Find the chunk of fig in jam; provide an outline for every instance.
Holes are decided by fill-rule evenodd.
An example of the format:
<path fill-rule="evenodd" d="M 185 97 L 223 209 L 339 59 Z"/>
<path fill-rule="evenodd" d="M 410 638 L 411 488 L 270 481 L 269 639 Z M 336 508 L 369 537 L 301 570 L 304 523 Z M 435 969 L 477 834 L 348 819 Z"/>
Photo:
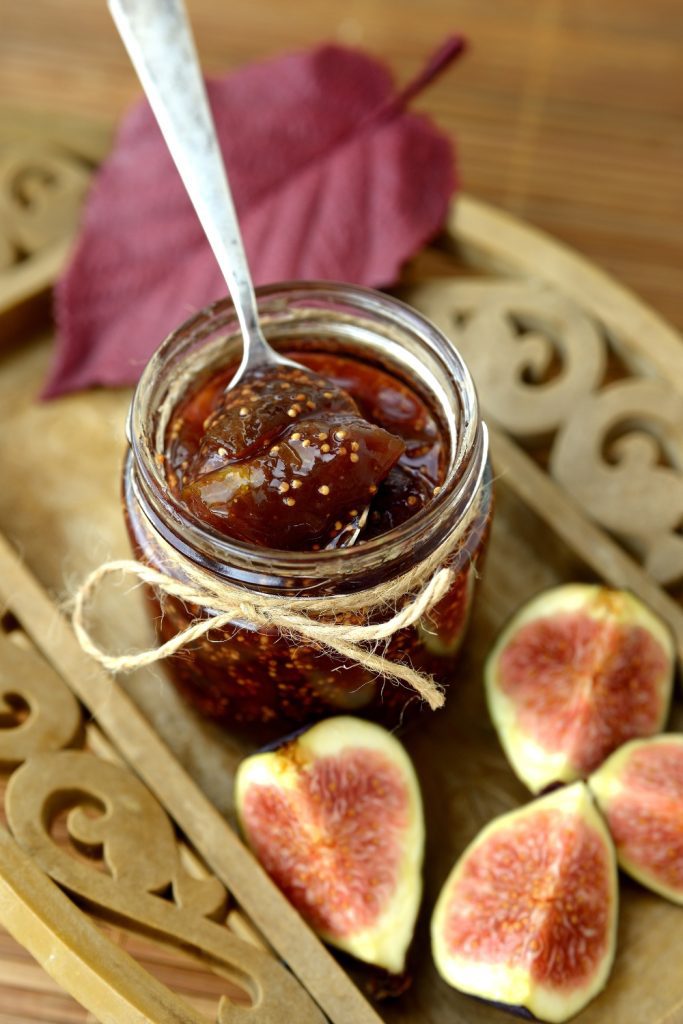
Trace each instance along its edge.
<path fill-rule="evenodd" d="M 331 386 L 329 381 L 306 370 L 288 367 L 268 368 L 248 374 L 236 388 L 227 390 L 221 403 L 205 421 L 205 431 L 196 454 L 189 466 L 189 474 L 195 478 L 220 467 L 228 460 L 232 461 L 245 458 L 268 445 L 286 428 L 313 415 L 328 412 L 359 413 L 356 403 L 343 389 Z"/>
<path fill-rule="evenodd" d="M 234 389 L 226 390 L 233 371 L 219 370 L 179 404 L 173 417 L 167 439 L 166 468 L 170 487 L 192 514 L 225 535 L 257 545 L 290 550 L 315 550 L 342 544 L 350 528 L 358 531 L 356 544 L 392 529 L 418 512 L 438 490 L 444 477 L 445 447 L 439 427 L 427 405 L 406 383 L 377 367 L 340 354 L 298 352 L 293 355 L 303 368 L 269 368 L 250 374 Z"/>
<path fill-rule="evenodd" d="M 422 475 L 406 465 L 396 464 L 391 469 L 383 482 L 381 491 L 373 502 L 368 524 L 367 537 L 376 536 L 385 533 L 409 519 L 419 509 L 425 505 L 435 492 L 434 485 Z"/>
<path fill-rule="evenodd" d="M 274 443 L 239 462 L 228 462 L 221 468 L 195 479 L 182 490 L 182 497 L 193 513 L 226 534 L 255 544 L 301 550 L 315 544 L 324 546 L 352 520 L 377 492 L 377 486 L 405 448 L 400 439 L 355 415 L 328 413 L 294 423 L 275 438 L 269 434 Z"/>

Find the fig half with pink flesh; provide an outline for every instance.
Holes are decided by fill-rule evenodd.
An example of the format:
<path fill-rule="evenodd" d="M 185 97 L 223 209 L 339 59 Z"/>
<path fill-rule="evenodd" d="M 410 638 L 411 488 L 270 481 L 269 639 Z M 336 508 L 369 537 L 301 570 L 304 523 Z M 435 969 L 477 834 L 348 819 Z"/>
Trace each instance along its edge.
<path fill-rule="evenodd" d="M 670 704 L 674 665 L 673 639 L 667 626 L 631 593 L 597 585 L 569 584 L 548 590 L 527 603 L 504 629 L 488 658 L 485 669 L 485 682 L 490 713 L 509 761 L 520 779 L 535 793 L 554 783 L 586 778 L 614 750 L 629 739 L 650 736 L 662 730 Z"/>
<path fill-rule="evenodd" d="M 401 743 L 383 728 L 360 719 L 337 717 L 319 723 L 276 750 L 253 755 L 240 764 L 236 778 L 236 799 L 239 818 L 246 839 L 267 872 L 322 939 L 364 961 L 397 974 L 403 971 L 421 898 L 424 825 L 421 798 L 413 766 Z"/>
<path fill-rule="evenodd" d="M 616 847 L 618 861 L 623 870 L 648 888 L 677 903 L 683 904 L 683 734 L 665 734 L 649 739 L 632 741 L 615 752 L 589 779 L 589 784 L 605 817 Z"/>
<path fill-rule="evenodd" d="M 432 948 L 436 967 L 443 978 L 458 990 L 513 1007 L 522 1007 L 541 1020 L 561 1023 L 580 1011 L 606 985 L 615 951 L 618 898 L 616 858 L 609 834 L 584 782 L 579 782 L 538 799 L 516 811 L 502 815 L 485 827 L 460 857 L 441 891 L 432 920 Z"/>

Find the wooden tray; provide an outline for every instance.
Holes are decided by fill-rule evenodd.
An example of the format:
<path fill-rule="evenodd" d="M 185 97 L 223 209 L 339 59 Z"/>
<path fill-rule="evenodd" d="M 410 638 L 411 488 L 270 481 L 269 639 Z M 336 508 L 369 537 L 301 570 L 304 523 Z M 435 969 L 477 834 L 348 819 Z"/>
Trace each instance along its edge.
<path fill-rule="evenodd" d="M 404 738 L 422 783 L 428 828 L 425 897 L 416 937 L 414 985 L 401 998 L 371 1008 L 347 974 L 315 940 L 235 840 L 224 820 L 233 821 L 231 777 L 248 744 L 201 721 L 182 704 L 160 668 L 144 670 L 117 685 L 84 657 L 44 589 L 62 599 L 84 574 L 105 559 L 129 555 L 118 495 L 128 391 L 93 391 L 41 406 L 34 400 L 48 365 L 53 336 L 49 327 L 27 329 L 26 310 L 39 317 L 42 310 L 26 300 L 45 288 L 61 259 L 77 202 L 72 196 L 72 213 L 25 261 L 0 277 L 0 325 L 8 342 L 0 356 L 0 427 L 4 471 L 0 499 L 0 529 L 10 544 L 0 549 L 0 600 L 7 608 L 4 644 L 41 663 L 12 687 L 19 695 L 0 722 L 0 759 L 11 767 L 45 744 L 44 737 L 16 755 L 5 748 L 47 700 L 28 680 L 54 669 L 87 709 L 85 726 L 78 711 L 65 712 L 69 691 L 51 677 L 51 690 L 66 694 L 54 721 L 74 713 L 72 733 L 46 745 L 85 744 L 104 763 L 126 760 L 166 809 L 194 849 L 192 875 L 205 875 L 196 852 L 233 895 L 232 914 L 222 933 L 247 934 L 282 958 L 335 1024 L 391 1021 L 482 1024 L 511 1019 L 505 1013 L 449 989 L 437 976 L 429 953 L 428 920 L 439 888 L 459 852 L 489 818 L 530 798 L 506 764 L 484 707 L 481 665 L 500 626 L 522 601 L 540 589 L 567 580 L 601 578 L 638 591 L 669 620 L 683 652 L 683 614 L 675 598 L 680 574 L 678 522 L 660 521 L 639 497 L 656 487 L 665 468 L 674 512 L 682 489 L 683 428 L 678 410 L 683 379 L 683 346 L 671 328 L 601 273 L 548 239 L 467 197 L 458 200 L 446 235 L 407 269 L 403 293 L 446 326 L 470 356 L 492 430 L 497 506 L 488 565 L 466 649 L 444 711 L 429 717 Z M 120 833 L 126 855 L 113 862 L 119 877 L 116 890 L 83 882 L 49 859 L 52 855 L 17 810 L 12 822 L 19 844 L 0 836 L 0 918 L 100 1020 L 117 999 L 112 1019 L 195 1020 L 115 949 L 128 951 L 191 1005 L 215 1018 L 215 996 L 236 990 L 225 978 L 231 955 L 204 927 L 212 882 L 201 883 L 172 928 L 149 922 L 165 899 L 148 893 L 155 886 L 134 865 L 155 859 L 157 847 L 124 821 Z M 683 941 L 682 910 L 623 880 L 617 959 L 608 987 L 576 1021 L 669 1024 L 683 1018 L 683 974 L 676 951 Z M 0 942 L 0 1021 L 87 1020 L 88 1014 L 52 984 L 8 938 Z M 590 482 L 603 471 L 604 446 L 636 421 L 643 441 L 602 505 L 591 496 Z M 132 594 L 113 594 L 99 611 L 101 630 L 134 646 L 150 640 L 142 605 L 131 615 Z M 106 142 L 72 127 L 55 141 L 41 137 L 43 147 L 86 174 Z M 72 787 L 53 759 L 27 793 L 47 802 Z M 70 912 L 47 872 L 94 915 L 109 922 L 103 953 L 86 915 Z M 498 366 L 506 355 L 508 373 L 491 378 L 476 351 L 494 337 Z M 51 961 L 45 944 L 56 921 L 73 948 Z M 294 1019 L 277 1004 L 273 1015 L 239 1014 L 255 1022 Z M 633 529 L 614 522 L 614 505 L 632 510 Z M 42 918 L 43 938 L 26 939 L 30 916 Z M 96 770 L 83 773 L 82 787 L 108 787 Z M 96 963 L 74 974 L 62 968 L 79 955 Z M 683 705 L 678 692 L 669 728 L 683 728 Z M 276 957 L 263 974 L 267 991 L 279 982 Z M 543 369 L 543 336 L 560 355 Z M 161 954 L 150 932 L 185 951 Z M 600 411 L 618 389 L 616 410 Z M 40 160 L 40 146 L 31 141 L 31 161 Z"/>

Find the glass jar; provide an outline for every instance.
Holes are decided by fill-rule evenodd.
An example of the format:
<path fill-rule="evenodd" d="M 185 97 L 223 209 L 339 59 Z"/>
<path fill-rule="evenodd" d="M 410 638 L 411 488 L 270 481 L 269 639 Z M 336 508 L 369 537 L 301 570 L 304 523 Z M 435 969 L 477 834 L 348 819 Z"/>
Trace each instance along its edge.
<path fill-rule="evenodd" d="M 225 298 L 193 317 L 168 337 L 148 363 L 134 395 L 128 424 L 129 449 L 125 463 L 123 489 L 128 529 L 139 560 L 183 579 L 183 566 L 198 566 L 248 591 L 275 594 L 348 595 L 391 580 L 409 570 L 447 540 L 476 502 L 479 508 L 452 562 L 458 574 L 448 593 L 418 626 L 401 629 L 390 639 L 386 653 L 393 660 L 406 659 L 446 684 L 453 682 L 453 661 L 465 632 L 488 535 L 491 506 L 485 427 L 481 424 L 473 381 L 457 350 L 437 328 L 410 307 L 386 295 L 353 286 L 307 282 L 271 286 L 256 290 L 262 325 L 272 346 L 291 352 L 329 352 L 361 360 L 399 377 L 429 405 L 447 442 L 447 466 L 442 488 L 425 506 L 396 528 L 355 546 L 333 550 L 298 552 L 262 548 L 228 538 L 192 517 L 169 489 L 163 461 L 169 420 L 183 395 L 241 357 L 241 340 L 232 304 Z M 228 629 L 212 630 L 167 661 L 172 677 L 186 698 L 202 713 L 228 726 L 259 725 L 274 734 L 333 713 L 359 713 L 393 725 L 421 703 L 410 687 L 373 677 L 366 668 L 237 620 Z M 164 642 L 202 613 L 171 596 L 149 592 L 158 636 Z M 171 571 L 164 554 L 164 543 L 175 553 Z"/>

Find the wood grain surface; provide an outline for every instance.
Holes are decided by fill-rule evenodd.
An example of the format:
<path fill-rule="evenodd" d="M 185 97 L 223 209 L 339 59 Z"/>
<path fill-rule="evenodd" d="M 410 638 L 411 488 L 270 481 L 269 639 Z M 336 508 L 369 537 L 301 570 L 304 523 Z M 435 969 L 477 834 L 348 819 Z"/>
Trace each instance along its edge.
<path fill-rule="evenodd" d="M 429 953 L 429 916 L 441 885 L 459 853 L 489 818 L 529 799 L 507 764 L 486 711 L 481 683 L 483 662 L 500 628 L 523 601 L 543 588 L 567 580 L 595 578 L 581 558 L 517 497 L 505 473 L 497 482 L 497 508 L 487 566 L 468 642 L 445 708 L 404 737 L 423 791 L 428 829 L 425 894 L 416 934 L 413 987 L 400 998 L 380 1005 L 378 1016 L 388 1024 L 502 1024 L 511 1019 L 506 1013 L 454 991 L 438 978 Z M 0 357 L 0 437 L 13 439 L 3 450 L 7 472 L 0 493 L 0 527 L 43 584 L 59 596 L 105 557 L 125 557 L 128 547 L 120 510 L 118 487 L 123 421 L 130 392 L 101 391 L 71 395 L 55 403 L 35 404 L 34 396 L 49 359 L 52 337 L 47 331 Z M 681 947 L 683 924 L 680 909 L 626 880 L 622 883 L 618 956 L 607 989 L 576 1018 L 576 1024 L 675 1024 L 683 1016 L 683 979 L 678 956 L 669 954 Z M 206 724 L 182 704 L 159 665 L 126 678 L 126 689 L 215 807 L 234 820 L 232 776 L 239 759 L 251 749 L 246 739 Z M 33 966 L 29 956 L 0 934 L 0 1024 L 53 1024 L 88 1021 L 87 1015 Z M 150 943 L 130 939 L 123 930 L 110 937 L 197 1008 L 207 1009 L 208 997 L 218 992 L 217 980 L 189 965 L 163 959 Z M 141 608 L 130 610 L 132 595 L 114 591 L 98 608 L 98 629 L 135 647 L 145 642 L 148 628 Z M 104 682 L 96 711 L 110 722 L 120 702 Z M 21 587 L 6 576 L 3 583 L 22 617 L 38 599 L 29 595 L 27 607 L 20 603 Z M 669 724 L 671 730 L 683 729 L 683 702 L 678 690 Z M 54 637 L 53 627 L 42 627 L 33 639 L 49 644 L 41 633 Z M 93 679 L 82 678 L 83 693 L 92 688 Z"/>
<path fill-rule="evenodd" d="M 389 62 L 399 80 L 406 80 L 446 33 L 460 29 L 470 40 L 471 53 L 417 101 L 458 142 L 461 176 L 467 190 L 555 234 L 632 287 L 675 325 L 683 328 L 683 292 L 680 287 L 683 201 L 683 5 L 677 0 L 338 0 L 328 2 L 275 0 L 230 4 L 216 0 L 187 0 L 204 68 L 218 75 L 249 61 L 329 40 L 361 46 Z M 0 104 L 85 114 L 113 122 L 140 90 L 103 2 L 88 0 L 3 0 L 0 36 Z"/>

